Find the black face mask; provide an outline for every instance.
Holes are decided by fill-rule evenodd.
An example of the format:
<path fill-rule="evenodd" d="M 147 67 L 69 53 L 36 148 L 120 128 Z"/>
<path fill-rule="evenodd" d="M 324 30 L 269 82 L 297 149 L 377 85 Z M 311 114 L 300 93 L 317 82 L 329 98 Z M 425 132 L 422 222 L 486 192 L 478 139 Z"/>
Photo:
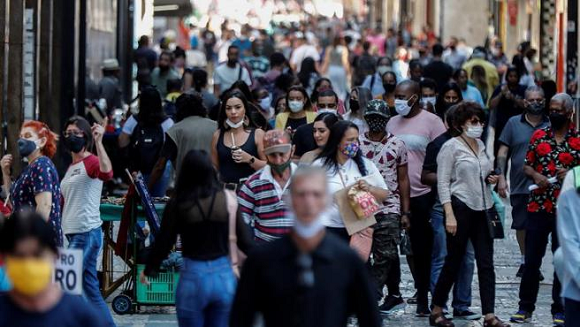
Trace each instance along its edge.
<path fill-rule="evenodd" d="M 235 59 L 231 60 L 233 59 L 228 59 L 227 64 L 228 66 L 233 67 L 235 66 L 238 61 L 238 60 Z"/>
<path fill-rule="evenodd" d="M 21 138 L 17 141 L 19 153 L 21 157 L 27 157 L 34 152 L 37 148 L 37 144 L 33 141 L 22 138 Z"/>
<path fill-rule="evenodd" d="M 544 109 L 544 105 L 540 103 L 531 103 L 527 108 L 527 112 L 532 115 L 541 115 Z"/>
<path fill-rule="evenodd" d="M 395 90 L 396 86 L 396 84 L 392 83 L 384 83 L 383 86 L 384 88 L 387 93 L 391 93 Z"/>
<path fill-rule="evenodd" d="M 74 135 L 70 135 L 64 139 L 65 145 L 71 152 L 76 153 L 80 153 L 83 149 L 85 147 L 86 141 L 84 137 L 79 137 Z"/>
<path fill-rule="evenodd" d="M 353 112 L 357 112 L 360 108 L 358 100 L 350 99 L 349 102 L 350 108 Z"/>
<path fill-rule="evenodd" d="M 551 123 L 552 129 L 558 130 L 565 126 L 565 125 L 569 120 L 567 116 L 563 114 L 557 113 L 551 113 L 550 112 L 549 119 Z"/>

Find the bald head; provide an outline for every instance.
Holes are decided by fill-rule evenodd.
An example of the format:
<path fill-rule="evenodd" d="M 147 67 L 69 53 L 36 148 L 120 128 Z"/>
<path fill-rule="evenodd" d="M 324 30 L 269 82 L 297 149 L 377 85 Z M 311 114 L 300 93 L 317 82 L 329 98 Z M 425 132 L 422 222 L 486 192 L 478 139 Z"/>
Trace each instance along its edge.
<path fill-rule="evenodd" d="M 420 85 L 418 82 L 411 80 L 403 80 L 397 85 L 397 89 L 401 88 L 401 90 L 409 90 L 412 94 L 416 94 L 419 95 L 420 91 Z"/>

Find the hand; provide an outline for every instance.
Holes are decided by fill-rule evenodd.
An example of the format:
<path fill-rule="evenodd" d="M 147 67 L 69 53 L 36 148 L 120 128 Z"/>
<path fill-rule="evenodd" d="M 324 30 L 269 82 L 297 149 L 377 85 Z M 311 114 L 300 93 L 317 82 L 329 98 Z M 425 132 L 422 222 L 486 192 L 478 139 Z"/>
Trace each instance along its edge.
<path fill-rule="evenodd" d="M 542 175 L 538 173 L 536 173 L 533 178 L 535 184 L 538 185 L 539 188 L 544 188 L 548 187 L 550 183 L 547 177 Z"/>
<path fill-rule="evenodd" d="M 93 124 L 92 129 L 91 127 L 93 138 L 96 144 L 101 144 L 102 142 L 103 136 L 105 132 L 105 127 L 108 122 L 106 117 L 103 121 L 102 125 L 100 124 Z"/>
<path fill-rule="evenodd" d="M 410 231 L 411 225 L 409 217 L 407 215 L 403 215 L 401 218 L 401 225 L 402 229 L 403 229 L 407 232 L 409 232 Z"/>
<path fill-rule="evenodd" d="M 232 152 L 232 159 L 237 163 L 249 163 L 251 159 L 253 156 L 249 154 L 243 150 L 242 149 L 238 149 L 238 150 Z"/>
<path fill-rule="evenodd" d="M 556 173 L 559 180 L 562 181 L 564 180 L 569 170 L 564 168 L 559 168 Z"/>
<path fill-rule="evenodd" d="M 489 175 L 487 178 L 487 183 L 490 184 L 496 184 L 498 182 L 499 176 L 497 175 Z"/>
<path fill-rule="evenodd" d="M 4 175 L 9 176 L 10 174 L 10 169 L 12 165 L 13 160 L 13 156 L 9 154 L 6 155 L 1 158 L 0 163 L 0 164 L 2 172 Z"/>
<path fill-rule="evenodd" d="M 498 194 L 503 198 L 507 198 L 507 194 L 509 190 L 507 184 L 506 180 L 504 175 L 500 175 L 499 178 L 497 188 L 498 186 Z"/>
<path fill-rule="evenodd" d="M 457 222 L 455 218 L 453 213 L 446 215 L 446 231 L 450 234 L 454 236 L 456 235 L 457 229 Z"/>
<path fill-rule="evenodd" d="M 139 278 L 140 279 L 140 283 L 144 285 L 150 285 L 150 281 L 149 283 L 147 276 L 146 276 L 144 271 L 145 270 L 141 271 Z"/>
<path fill-rule="evenodd" d="M 370 185 L 364 180 L 362 179 L 358 181 L 356 185 L 357 185 L 357 188 L 363 191 L 368 192 L 370 191 Z"/>

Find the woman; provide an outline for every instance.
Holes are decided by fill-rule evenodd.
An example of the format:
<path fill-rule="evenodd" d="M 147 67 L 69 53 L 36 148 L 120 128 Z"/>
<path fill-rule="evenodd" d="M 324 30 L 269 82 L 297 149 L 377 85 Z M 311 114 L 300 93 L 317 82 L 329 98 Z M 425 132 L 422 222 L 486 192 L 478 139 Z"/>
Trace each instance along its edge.
<path fill-rule="evenodd" d="M 221 181 L 225 183 L 227 188 L 234 190 L 248 177 L 253 173 L 265 166 L 266 163 L 263 151 L 263 141 L 264 131 L 260 129 L 255 129 L 250 126 L 250 121 L 247 115 L 248 102 L 243 94 L 238 91 L 233 91 L 225 94 L 220 110 L 218 118 L 218 130 L 214 133 L 212 141 L 212 161 L 219 173 Z"/>
<path fill-rule="evenodd" d="M 348 82 L 351 75 L 348 49 L 345 44 L 344 37 L 335 37 L 332 45 L 327 47 L 325 51 L 325 57 L 322 66 L 322 73 L 328 77 L 332 84 L 333 89 L 340 99 L 342 100 L 346 99 L 348 88 Z"/>
<path fill-rule="evenodd" d="M 202 150 L 192 150 L 184 157 L 183 166 L 188 168 L 181 171 L 176 183 L 176 189 L 164 212 L 160 232 L 148 260 L 147 265 L 140 277 L 142 284 L 148 284 L 147 277 L 156 276 L 163 260 L 167 257 L 176 242 L 178 233 L 181 237 L 183 261 L 175 296 L 179 326 L 204 326 L 227 327 L 237 281 L 228 255 L 230 251 L 230 219 L 235 219 L 237 243 L 245 253 L 252 246 L 251 234 L 238 211 L 235 217 L 229 217 L 232 204 L 237 206 L 235 193 L 223 189 L 218 180 L 216 172 L 207 153 Z"/>
<path fill-rule="evenodd" d="M 320 75 L 316 69 L 316 65 L 315 61 L 310 57 L 306 57 L 302 62 L 300 71 L 297 76 L 300 81 L 302 86 L 306 89 L 308 94 L 311 95 L 314 89 L 315 82 L 320 78 Z"/>
<path fill-rule="evenodd" d="M 272 103 L 272 98 L 268 92 L 265 88 L 259 87 L 252 90 L 252 96 L 254 100 L 253 104 L 257 107 L 259 112 L 268 122 L 275 117 L 274 111 L 271 105 Z M 268 124 L 268 129 L 272 128 Z"/>
<path fill-rule="evenodd" d="M 449 82 L 444 85 L 438 95 L 437 101 L 435 106 L 436 114 L 440 116 L 444 120 L 445 113 L 450 107 L 462 101 L 463 101 L 461 90 L 457 83 L 453 82 Z"/>
<path fill-rule="evenodd" d="M 5 257 L 6 271 L 12 283 L 12 289 L 7 293 L 0 294 L 0 326 L 56 326 L 71 327 L 75 326 L 92 327 L 100 327 L 105 325 L 100 314 L 78 296 L 65 293 L 57 284 L 52 282 L 56 259 L 60 261 L 58 245 L 55 241 L 57 236 L 52 225 L 46 222 L 43 216 L 34 212 L 15 212 L 2 229 L 0 233 L 0 255 Z"/>
<path fill-rule="evenodd" d="M 491 327 L 509 327 L 494 315 L 495 277 L 493 261 L 493 240 L 489 233 L 486 210 L 492 208 L 493 202 L 490 188 L 486 184 L 496 184 L 498 177 L 492 174 L 493 164 L 486 155 L 484 143 L 480 139 L 482 133 L 485 116 L 483 109 L 477 104 L 472 102 L 464 102 L 457 105 L 454 115 L 454 127 L 461 131 L 460 135 L 451 139 L 443 145 L 437 158 L 438 191 L 440 200 L 444 207 L 447 235 L 447 256 L 433 295 L 433 308 L 430 318 L 431 325 L 445 327 L 455 326 L 443 314 L 448 295 L 455 281 L 470 239 L 474 247 L 478 271 L 484 326 Z"/>
<path fill-rule="evenodd" d="M 14 212 L 32 208 L 46 220 L 53 228 L 57 246 L 63 246 L 63 237 L 61 225 L 61 192 L 59 184 L 59 176 L 56 168 L 51 160 L 56 152 L 58 136 L 50 130 L 46 124 L 38 121 L 27 121 L 22 125 L 18 142 L 19 157 L 27 159 L 28 164 L 13 183 L 11 177 L 12 155 L 5 155 L 0 162 L 3 175 L 3 188 L 10 198 L 5 202 L 10 203 Z"/>
<path fill-rule="evenodd" d="M 204 106 L 209 110 L 218 104 L 218 99 L 211 93 L 207 90 L 208 82 L 208 74 L 205 70 L 201 69 L 196 69 L 186 68 L 182 76 L 182 93 L 194 91 L 201 93 L 203 101 Z"/>
<path fill-rule="evenodd" d="M 392 115 L 396 115 L 396 112 L 394 104 L 395 100 L 395 90 L 397 83 L 397 78 L 395 73 L 391 71 L 387 71 L 381 76 L 382 82 L 383 87 L 386 92 L 376 98 L 380 99 L 386 102 Z"/>
<path fill-rule="evenodd" d="M 249 86 L 243 81 L 239 80 L 234 83 L 225 93 L 236 91 L 241 92 L 245 97 L 248 102 L 246 109 L 246 115 L 248 116 L 250 124 L 253 128 L 257 128 L 261 129 L 265 131 L 270 129 L 267 118 L 261 113 L 260 104 L 256 102 L 256 98 L 254 97 L 254 93 L 250 90 Z"/>
<path fill-rule="evenodd" d="M 370 89 L 363 87 L 356 87 L 352 89 L 350 94 L 349 105 L 349 112 L 344 115 L 344 119 L 351 121 L 357 125 L 361 133 L 368 131 L 368 126 L 366 122 L 363 117 L 368 102 L 372 99 L 372 95 Z"/>
<path fill-rule="evenodd" d="M 299 127 L 306 124 L 312 123 L 317 114 L 312 110 L 312 106 L 306 90 L 300 86 L 294 86 L 289 89 L 286 98 L 286 103 L 287 111 L 278 114 L 276 118 L 275 128 L 282 130 L 289 129 L 293 132 Z"/>
<path fill-rule="evenodd" d="M 161 95 L 155 87 L 149 86 L 142 89 L 139 98 L 139 114 L 130 116 L 125 123 L 119 136 L 118 142 L 120 148 L 125 148 L 129 145 L 129 166 L 132 171 L 140 171 L 147 183 L 155 164 L 161 152 L 165 138 L 165 133 L 173 126 L 174 122 L 171 118 L 167 117 L 163 109 Z M 171 172 L 171 168 L 170 163 L 167 163 L 163 176 L 150 191 L 152 197 L 164 197 L 168 186 Z"/>
<path fill-rule="evenodd" d="M 329 89 L 333 90 L 331 81 L 327 78 L 320 78 L 315 82 L 313 93 L 312 91 L 311 101 L 313 105 L 313 111 L 317 111 L 317 105 L 319 94 L 323 91 Z M 341 115 L 346 113 L 345 105 L 343 100 L 339 98 L 338 101 L 338 108 L 337 112 Z"/>
<path fill-rule="evenodd" d="M 389 192 L 384 179 L 373 162 L 363 157 L 360 148 L 358 126 L 350 121 L 341 121 L 334 124 L 330 129 L 330 134 L 327 142 L 322 151 L 312 165 L 324 167 L 327 172 L 329 193 L 334 194 L 339 191 L 357 184 L 361 189 L 370 192 L 380 204 L 387 198 Z M 324 223 L 328 231 L 343 239 L 345 242 L 349 242 L 350 237 L 347 232 L 337 203 L 335 201 L 325 214 L 325 219 Z"/>
<path fill-rule="evenodd" d="M 305 153 L 300 159 L 300 164 L 311 164 L 318 156 L 328 141 L 330 133 L 330 128 L 337 122 L 343 120 L 337 114 L 331 113 L 322 113 L 317 116 L 314 121 L 313 128 L 313 134 L 315 142 L 316 142 L 317 148 L 311 151 Z"/>
<path fill-rule="evenodd" d="M 486 105 L 487 108 L 489 105 L 489 100 L 491 97 L 493 90 L 489 86 L 487 82 L 486 72 L 484 68 L 479 65 L 475 65 L 472 69 L 470 79 L 478 90 L 479 90 L 482 96 L 482 100 Z"/>
<path fill-rule="evenodd" d="M 102 222 L 99 209 L 103 183 L 113 178 L 112 165 L 105 150 L 102 141 L 105 130 L 103 126 L 95 124 L 91 127 L 87 120 L 78 116 L 69 119 L 65 126 L 64 141 L 66 148 L 71 152 L 72 161 L 61 183 L 63 202 L 62 223 L 63 231 L 69 243 L 69 248 L 83 250 L 83 290 L 86 297 L 94 306 L 109 326 L 115 326 L 114 322 L 106 303 L 100 293 L 96 267 L 98 255 L 101 249 L 103 237 L 101 227 Z M 90 153 L 94 146 L 97 155 Z"/>

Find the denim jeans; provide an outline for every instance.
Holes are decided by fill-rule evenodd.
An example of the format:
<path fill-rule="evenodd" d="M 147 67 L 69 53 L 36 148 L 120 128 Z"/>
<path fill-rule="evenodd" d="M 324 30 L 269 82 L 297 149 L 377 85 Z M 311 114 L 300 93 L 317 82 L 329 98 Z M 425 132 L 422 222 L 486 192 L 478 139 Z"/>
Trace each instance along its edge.
<path fill-rule="evenodd" d="M 155 197 L 164 197 L 168 188 L 171 177 L 171 163 L 167 162 L 162 174 L 157 182 L 152 189 L 149 190 L 150 196 Z M 151 174 L 143 174 L 144 182 L 148 183 Z"/>
<path fill-rule="evenodd" d="M 180 327 L 227 327 L 229 323 L 229 318 L 237 283 L 236 277 L 233 272 L 229 258 L 225 256 L 214 260 L 201 261 L 183 258 L 183 266 L 180 272 L 180 278 L 177 286 L 176 295 L 176 307 L 178 322 Z"/>
<path fill-rule="evenodd" d="M 469 241 L 467 246 L 466 253 L 460 268 L 459 274 L 453 289 L 453 297 L 452 306 L 455 310 L 462 311 L 468 310 L 471 305 L 472 297 L 472 282 L 474 270 L 474 264 L 475 256 L 472 243 Z M 444 264 L 447 253 L 447 248 L 446 233 L 443 212 L 436 210 L 432 210 L 431 215 L 431 222 L 433 229 L 434 237 L 432 257 L 431 278 L 431 292 L 434 293 L 434 289 Z"/>
<path fill-rule="evenodd" d="M 98 254 L 102 246 L 103 236 L 101 226 L 85 233 L 71 234 L 66 234 L 69 244 L 69 248 L 74 249 L 81 249 L 83 252 L 83 292 L 85 297 L 95 308 L 108 326 L 115 326 L 114 322 L 108 307 L 100 293 L 96 267 Z"/>

